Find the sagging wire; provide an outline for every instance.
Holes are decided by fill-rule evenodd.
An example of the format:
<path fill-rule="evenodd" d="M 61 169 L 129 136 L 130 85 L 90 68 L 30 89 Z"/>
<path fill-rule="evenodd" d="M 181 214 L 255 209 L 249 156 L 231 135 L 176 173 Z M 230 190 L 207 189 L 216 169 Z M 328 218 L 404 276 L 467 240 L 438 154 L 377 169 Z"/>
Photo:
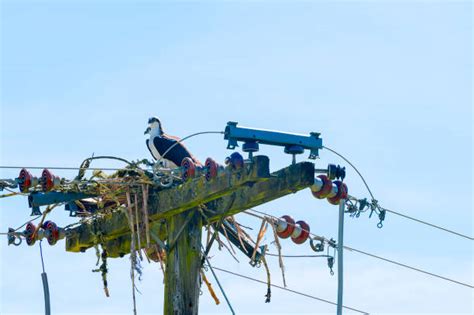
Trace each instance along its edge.
<path fill-rule="evenodd" d="M 379 205 L 365 179 L 356 167 L 346 158 L 341 154 L 330 148 L 323 146 L 323 148 L 328 150 L 341 158 L 345 161 L 355 170 L 362 180 L 370 195 L 372 200 L 369 204 L 366 199 L 358 199 L 351 197 L 355 200 L 359 202 L 359 207 L 366 208 L 371 210 L 369 217 L 370 218 L 374 212 L 378 215 L 380 221 L 377 225 L 378 229 L 383 227 L 383 221 L 385 220 L 386 212 L 388 212 L 402 217 L 437 229 L 472 241 L 474 238 L 447 228 L 412 217 L 402 213 L 384 208 Z M 356 207 L 352 209 L 355 217 L 358 217 L 362 211 L 358 210 Z"/>
<path fill-rule="evenodd" d="M 355 206 L 350 209 L 351 213 L 355 214 L 351 216 L 358 218 L 363 211 L 365 213 L 364 208 L 370 208 L 371 212 L 369 218 L 371 217 L 374 212 L 378 215 L 380 221 L 377 225 L 378 229 L 383 227 L 383 222 L 385 219 L 385 210 L 380 207 L 364 177 L 354 164 L 353 164 L 345 157 L 341 154 L 334 150 L 326 146 L 323 146 L 323 149 L 326 149 L 341 158 L 351 166 L 356 172 L 359 176 L 363 182 L 371 197 L 371 201 L 370 203 L 365 199 L 358 200 L 354 198 L 356 202 L 358 202 L 360 210 Z"/>
<path fill-rule="evenodd" d="M 470 284 L 461 282 L 456 280 L 452 279 L 436 274 L 405 264 L 389 259 L 366 252 L 344 245 L 343 249 L 355 252 L 377 259 L 381 260 L 415 271 L 438 278 L 447 281 L 470 288 L 474 288 L 474 286 Z M 310 232 L 310 236 L 311 235 L 318 238 L 324 239 L 324 242 L 335 250 L 337 246 L 335 240 L 331 239 L 329 240 L 323 237 L 318 236 Z M 278 219 L 278 218 L 263 212 L 257 210 L 249 207 L 248 211 L 249 210 Z M 334 259 L 328 260 L 328 267 L 332 268 L 334 264 Z M 243 213 L 249 214 L 249 212 L 245 211 Z M 254 214 L 250 215 L 260 217 Z"/>
<path fill-rule="evenodd" d="M 301 292 L 273 284 L 271 286 L 295 294 L 307 297 L 316 300 L 330 304 L 335 305 L 336 307 L 337 303 L 324 299 L 311 295 L 307 293 Z M 218 267 L 214 267 L 214 269 L 223 272 L 239 277 L 256 282 L 264 284 L 266 284 L 265 282 L 254 278 L 250 277 Z M 364 314 L 370 314 L 368 313 L 351 307 L 345 306 L 343 306 L 343 308 Z"/>

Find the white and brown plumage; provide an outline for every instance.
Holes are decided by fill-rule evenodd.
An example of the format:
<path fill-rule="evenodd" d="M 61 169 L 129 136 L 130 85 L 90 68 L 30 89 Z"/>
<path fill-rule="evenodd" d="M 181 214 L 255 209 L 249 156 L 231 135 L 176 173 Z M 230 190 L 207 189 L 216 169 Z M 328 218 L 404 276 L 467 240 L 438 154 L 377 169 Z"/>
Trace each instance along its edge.
<path fill-rule="evenodd" d="M 163 158 L 165 168 L 166 167 L 174 168 L 181 165 L 181 161 L 186 157 L 190 157 L 198 166 L 200 163 L 181 142 L 177 144 L 176 143 L 180 141 L 180 138 L 164 133 L 162 127 L 160 120 L 155 117 L 153 117 L 148 120 L 149 125 L 144 134 L 149 134 L 150 138 L 146 140 L 147 147 L 152 155 L 156 160 L 160 160 L 165 152 L 172 146 L 174 146 Z"/>

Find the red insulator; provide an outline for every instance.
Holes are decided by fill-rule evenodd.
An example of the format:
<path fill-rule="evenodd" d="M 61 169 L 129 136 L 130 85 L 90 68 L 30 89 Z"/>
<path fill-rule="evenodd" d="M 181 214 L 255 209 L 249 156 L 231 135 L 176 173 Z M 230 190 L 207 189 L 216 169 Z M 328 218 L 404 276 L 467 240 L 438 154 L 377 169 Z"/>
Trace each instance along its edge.
<path fill-rule="evenodd" d="M 290 216 L 286 215 L 283 215 L 278 221 L 276 225 L 277 235 L 281 238 L 288 238 L 293 232 L 295 228 L 295 223 L 294 219 Z"/>
<path fill-rule="evenodd" d="M 60 178 L 58 177 L 53 175 L 48 169 L 44 169 L 40 180 L 42 189 L 45 192 L 49 191 L 60 184 Z"/>
<path fill-rule="evenodd" d="M 43 225 L 43 229 L 45 230 L 48 243 L 51 245 L 55 245 L 56 243 L 59 239 L 59 229 L 55 223 L 51 221 L 45 221 Z"/>
<path fill-rule="evenodd" d="M 217 176 L 218 170 L 218 165 L 211 157 L 207 158 L 205 162 L 206 174 L 205 176 L 208 181 Z"/>
<path fill-rule="evenodd" d="M 182 180 L 185 181 L 189 180 L 191 178 L 195 177 L 196 169 L 196 167 L 194 162 L 190 157 L 186 157 L 182 160 L 181 164 L 182 170 Z"/>
<path fill-rule="evenodd" d="M 308 238 L 309 237 L 310 229 L 309 225 L 304 221 L 301 220 L 296 222 L 296 227 L 294 231 L 291 236 L 292 241 L 297 244 L 301 244 L 305 242 Z"/>
<path fill-rule="evenodd" d="M 35 241 L 36 241 L 36 237 L 33 237 L 33 233 L 34 234 L 36 230 L 36 226 L 33 223 L 29 222 L 26 226 L 24 233 L 25 239 L 26 239 L 26 243 L 30 246 L 34 245 Z"/>
<path fill-rule="evenodd" d="M 340 181 L 337 180 L 333 182 L 337 189 L 338 190 L 336 195 L 330 198 L 327 198 L 328 202 L 334 205 L 338 205 L 340 202 L 340 200 L 345 199 L 348 197 L 348 189 L 346 184 Z"/>
<path fill-rule="evenodd" d="M 18 185 L 21 192 L 28 192 L 28 190 L 32 185 L 32 175 L 24 168 L 20 170 L 19 177 L 18 176 L 19 181 Z"/>
<path fill-rule="evenodd" d="M 319 178 L 323 181 L 323 185 L 322 187 L 319 191 L 315 192 L 316 191 L 311 191 L 314 197 L 318 198 L 319 199 L 323 199 L 327 197 L 330 193 L 332 188 L 332 181 L 325 175 L 320 175 L 316 176 Z"/>

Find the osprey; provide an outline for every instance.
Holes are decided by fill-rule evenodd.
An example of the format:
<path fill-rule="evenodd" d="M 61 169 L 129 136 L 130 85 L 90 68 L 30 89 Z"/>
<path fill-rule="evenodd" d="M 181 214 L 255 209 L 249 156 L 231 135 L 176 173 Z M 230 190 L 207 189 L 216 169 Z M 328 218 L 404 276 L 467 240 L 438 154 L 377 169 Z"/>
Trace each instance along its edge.
<path fill-rule="evenodd" d="M 163 158 L 163 166 L 171 168 L 175 168 L 181 165 L 182 160 L 186 157 L 190 157 L 198 166 L 200 163 L 187 149 L 180 141 L 180 138 L 165 134 L 163 131 L 161 123 L 159 119 L 155 117 L 153 117 L 148 120 L 149 127 L 145 130 L 144 134 L 149 134 L 150 138 L 146 140 L 146 144 L 151 154 L 156 160 L 160 160 L 165 152 L 170 149 L 166 154 Z M 174 147 L 169 149 L 172 145 Z"/>

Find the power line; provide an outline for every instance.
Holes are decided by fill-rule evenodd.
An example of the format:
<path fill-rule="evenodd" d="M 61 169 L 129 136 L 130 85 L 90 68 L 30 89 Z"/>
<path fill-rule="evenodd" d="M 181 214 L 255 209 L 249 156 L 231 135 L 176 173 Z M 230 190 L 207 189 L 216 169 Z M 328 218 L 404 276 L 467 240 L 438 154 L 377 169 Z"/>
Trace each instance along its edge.
<path fill-rule="evenodd" d="M 80 169 L 87 170 L 111 170 L 109 171 L 118 170 L 123 170 L 126 168 L 86 168 L 76 167 L 56 166 L 51 167 L 43 166 L 10 166 L 2 165 L 1 164 L 0 169 L 23 169 L 21 168 L 30 169 L 41 169 L 62 170 L 82 170 Z"/>
<path fill-rule="evenodd" d="M 321 298 L 302 292 L 297 291 L 287 288 L 273 284 L 270 285 L 274 287 L 299 295 L 303 296 L 323 302 L 333 305 L 337 305 L 337 303 Z M 263 281 L 250 277 L 230 271 L 225 269 L 219 268 L 214 266 L 213 268 L 216 270 L 230 274 L 236 276 L 249 280 L 267 285 L 268 284 L 264 281 Z M 351 307 L 345 306 L 343 306 L 343 308 L 364 314 L 370 314 L 368 313 Z"/>
<path fill-rule="evenodd" d="M 396 261 L 385 258 L 356 249 L 346 246 L 344 246 L 344 249 L 351 251 L 357 252 L 361 254 L 365 255 L 381 260 L 400 266 L 416 271 L 422 273 L 435 277 L 451 282 L 457 284 L 468 287 L 469 288 L 474 288 L 474 286 L 469 284 L 465 283 L 455 280 L 429 272 L 425 271 L 421 269 L 410 266 Z"/>
<path fill-rule="evenodd" d="M 373 200 L 374 198 L 375 200 L 374 196 L 365 179 L 356 167 L 346 158 L 341 154 L 330 148 L 325 146 L 322 147 L 325 149 L 326 149 L 335 154 L 341 158 L 349 164 L 358 174 L 362 180 Z"/>
<path fill-rule="evenodd" d="M 172 145 L 162 154 L 160 158 L 157 162 L 158 163 L 163 160 L 164 156 L 176 146 L 182 142 L 186 140 L 195 136 L 206 134 L 225 134 L 225 132 L 221 131 L 202 131 L 204 132 L 199 132 L 191 134 L 177 141 Z"/>
<path fill-rule="evenodd" d="M 209 261 L 207 256 L 206 256 L 204 248 L 201 243 L 201 245 L 202 253 L 205 260 L 206 260 L 207 264 L 209 267 L 221 291 L 232 314 L 235 315 L 235 312 L 219 280 L 218 279 L 217 275 L 215 274 L 214 269 L 211 265 Z"/>
<path fill-rule="evenodd" d="M 348 246 L 343 246 L 344 249 L 356 252 L 378 259 L 395 264 L 399 266 L 403 267 L 422 273 L 448 281 L 454 283 L 465 286 L 470 288 L 474 288 L 472 285 L 455 280 L 436 274 L 427 271 L 414 267 L 389 259 L 362 251 Z M 269 216 L 275 219 L 279 219 L 278 218 L 272 215 L 267 214 L 263 212 L 251 208 L 247 210 L 249 210 Z M 318 236 L 310 232 L 310 236 L 311 235 L 322 238 Z M 328 240 L 324 238 L 323 239 L 327 242 L 329 241 Z"/>
<path fill-rule="evenodd" d="M 459 236 L 465 238 L 469 240 L 474 240 L 474 238 L 455 231 L 436 225 L 422 220 L 418 219 L 412 217 L 395 211 L 384 208 L 380 208 L 386 211 L 405 218 L 412 220 L 419 223 L 424 224 L 443 231 Z"/>
<path fill-rule="evenodd" d="M 469 240 L 474 240 L 474 238 L 463 234 L 428 222 L 411 217 L 395 211 L 383 208 L 378 206 L 379 209 L 388 212 L 392 213 L 419 223 L 424 224 L 455 235 L 465 238 Z M 328 150 L 341 158 L 345 161 L 355 170 L 362 180 L 370 195 L 372 200 L 376 200 L 364 177 L 354 165 L 345 157 L 341 154 L 330 148 L 323 146 L 323 148 Z"/>
<path fill-rule="evenodd" d="M 327 257 L 331 257 L 333 256 L 323 254 L 319 255 L 280 255 L 272 253 L 265 253 L 265 256 L 281 257 L 286 258 L 316 258 Z"/>
<path fill-rule="evenodd" d="M 264 219 L 263 217 L 259 216 L 249 212 L 247 212 L 248 210 L 253 211 L 260 214 L 271 217 L 274 219 L 279 220 L 279 218 L 277 217 L 266 213 L 252 208 L 250 208 L 243 212 L 249 215 L 257 217 L 257 218 Z M 325 241 L 329 244 L 329 240 L 321 236 L 315 234 L 310 231 L 309 231 L 302 229 L 303 230 L 307 232 L 312 236 Z"/>

